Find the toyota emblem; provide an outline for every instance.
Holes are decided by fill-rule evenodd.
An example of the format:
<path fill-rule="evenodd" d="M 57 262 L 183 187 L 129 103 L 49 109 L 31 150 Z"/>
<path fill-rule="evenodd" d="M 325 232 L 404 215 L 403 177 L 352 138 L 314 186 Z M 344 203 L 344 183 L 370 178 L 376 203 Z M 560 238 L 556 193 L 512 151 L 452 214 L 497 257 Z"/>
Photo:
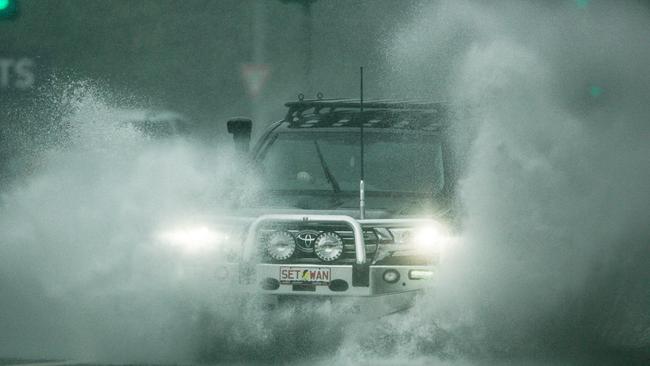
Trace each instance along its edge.
<path fill-rule="evenodd" d="M 301 251 L 310 253 L 313 252 L 313 246 L 316 240 L 320 233 L 317 231 L 309 230 L 305 230 L 307 231 L 302 231 L 298 233 L 297 238 L 297 246 Z"/>

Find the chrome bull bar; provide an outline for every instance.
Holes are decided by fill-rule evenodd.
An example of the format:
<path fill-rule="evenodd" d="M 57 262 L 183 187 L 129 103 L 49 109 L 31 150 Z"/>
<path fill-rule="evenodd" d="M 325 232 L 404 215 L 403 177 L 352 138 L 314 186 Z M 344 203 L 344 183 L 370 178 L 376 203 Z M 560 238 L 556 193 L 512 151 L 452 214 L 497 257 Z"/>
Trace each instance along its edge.
<path fill-rule="evenodd" d="M 249 269 L 253 268 L 252 260 L 258 239 L 259 229 L 263 224 L 271 222 L 276 223 L 298 222 L 309 223 L 313 222 L 330 223 L 343 223 L 349 225 L 353 231 L 355 250 L 355 262 L 352 269 L 352 287 L 368 287 L 370 279 L 369 265 L 367 261 L 365 242 L 363 234 L 363 227 L 406 227 L 431 223 L 436 221 L 429 219 L 370 219 L 358 220 L 350 216 L 344 215 L 300 214 L 272 214 L 270 215 L 262 215 L 255 219 L 249 227 L 242 254 L 243 263 L 242 270 L 246 270 L 245 272 L 250 273 Z M 243 275 L 239 278 L 249 277 Z"/>
<path fill-rule="evenodd" d="M 243 256 L 244 262 L 250 261 L 258 238 L 259 227 L 264 223 L 271 222 L 310 222 L 343 223 L 348 224 L 352 229 L 354 237 L 355 249 L 355 263 L 359 265 L 365 265 L 367 261 L 366 255 L 365 244 L 362 227 L 359 221 L 349 216 L 343 215 L 312 215 L 290 214 L 276 214 L 272 215 L 264 215 L 259 217 L 253 222 L 249 228 L 246 240 L 244 246 Z"/>
<path fill-rule="evenodd" d="M 350 216 L 344 215 L 294 214 L 273 214 L 271 215 L 262 215 L 255 219 L 250 226 L 244 243 L 243 256 L 244 262 L 249 262 L 252 258 L 255 246 L 258 239 L 259 227 L 263 224 L 269 222 L 314 222 L 343 223 L 347 224 L 352 228 L 355 245 L 355 263 L 361 265 L 365 265 L 367 261 L 364 236 L 363 235 L 363 227 L 371 227 L 375 228 L 384 227 L 411 227 L 415 225 L 425 225 L 438 223 L 436 220 L 426 218 L 386 219 L 368 219 L 358 220 Z"/>

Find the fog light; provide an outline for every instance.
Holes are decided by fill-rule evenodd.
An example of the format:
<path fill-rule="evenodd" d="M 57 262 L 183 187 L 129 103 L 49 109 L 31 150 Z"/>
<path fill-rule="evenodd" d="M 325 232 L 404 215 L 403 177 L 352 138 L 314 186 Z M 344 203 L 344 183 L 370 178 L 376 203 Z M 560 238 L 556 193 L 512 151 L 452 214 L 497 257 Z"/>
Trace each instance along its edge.
<path fill-rule="evenodd" d="M 388 283 L 395 283 L 400 280 L 400 276 L 399 272 L 393 269 L 387 269 L 383 274 L 383 279 Z"/>
<path fill-rule="evenodd" d="M 285 260 L 291 257 L 296 249 L 296 245 L 295 240 L 292 234 L 288 232 L 284 231 L 275 231 L 270 234 L 266 239 L 266 250 L 269 256 L 273 259 L 279 261 Z"/>
<path fill-rule="evenodd" d="M 413 280 L 428 279 L 432 278 L 433 276 L 433 271 L 425 270 L 410 270 L 409 273 L 409 279 Z"/>
<path fill-rule="evenodd" d="M 325 232 L 320 235 L 316 240 L 314 247 L 315 254 L 323 261 L 328 262 L 333 261 L 337 259 L 342 255 L 344 247 L 343 242 L 340 236 L 333 232 Z"/>

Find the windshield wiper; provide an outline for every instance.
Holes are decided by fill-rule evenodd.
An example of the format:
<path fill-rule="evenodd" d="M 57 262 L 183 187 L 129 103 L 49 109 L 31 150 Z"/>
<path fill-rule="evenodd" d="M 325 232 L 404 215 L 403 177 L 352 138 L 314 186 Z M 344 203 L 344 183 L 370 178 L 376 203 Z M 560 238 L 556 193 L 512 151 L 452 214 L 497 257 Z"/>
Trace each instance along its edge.
<path fill-rule="evenodd" d="M 314 142 L 319 159 L 324 173 L 328 181 L 332 186 L 334 192 L 336 193 L 340 193 L 341 191 L 340 187 L 338 183 L 333 175 L 329 169 L 327 164 L 321 151 L 318 143 L 315 139 Z"/>

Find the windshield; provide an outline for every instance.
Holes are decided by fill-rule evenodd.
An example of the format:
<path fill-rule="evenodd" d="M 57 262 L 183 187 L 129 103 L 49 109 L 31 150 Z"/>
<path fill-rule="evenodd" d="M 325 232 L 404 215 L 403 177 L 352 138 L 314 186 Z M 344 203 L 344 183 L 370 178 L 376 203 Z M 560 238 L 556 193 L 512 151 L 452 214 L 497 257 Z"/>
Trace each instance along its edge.
<path fill-rule="evenodd" d="M 279 133 L 259 158 L 259 165 L 266 184 L 272 190 L 300 190 L 359 191 L 359 133 L 329 133 Z M 368 133 L 364 136 L 365 146 L 365 183 L 367 192 L 401 192 L 431 194 L 440 192 L 444 184 L 444 173 L 440 140 L 435 136 L 422 136 L 409 133 Z"/>

